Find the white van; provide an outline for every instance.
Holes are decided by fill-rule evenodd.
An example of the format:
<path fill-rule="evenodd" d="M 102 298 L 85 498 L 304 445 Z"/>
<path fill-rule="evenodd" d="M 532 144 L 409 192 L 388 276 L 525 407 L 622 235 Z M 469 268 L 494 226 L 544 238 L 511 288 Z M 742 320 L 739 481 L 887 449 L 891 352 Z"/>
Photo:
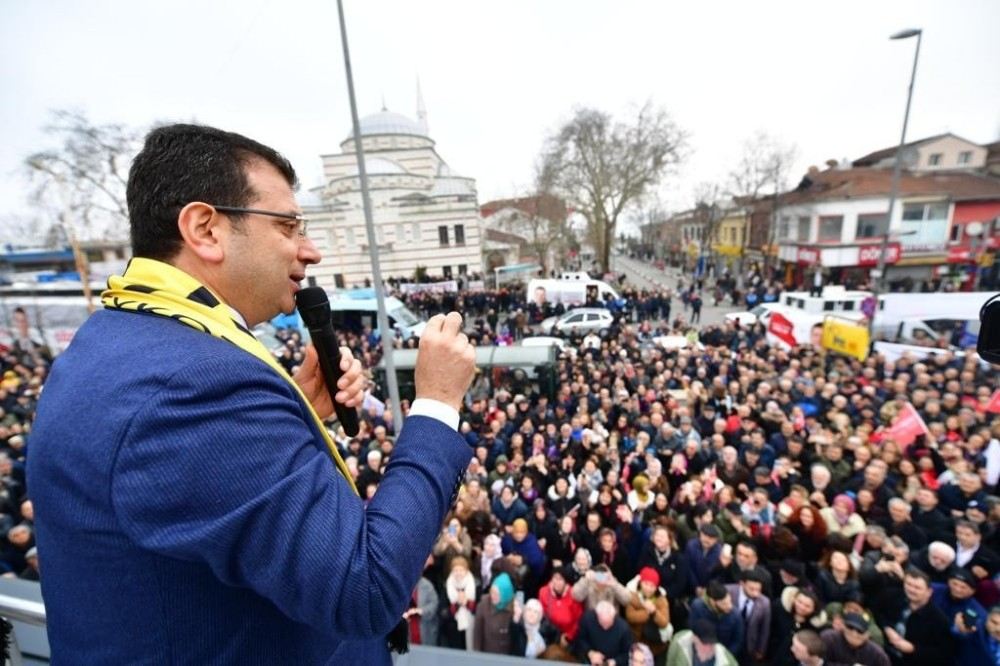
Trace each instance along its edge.
<path fill-rule="evenodd" d="M 330 305 L 334 327 L 359 332 L 367 326 L 372 330 L 378 330 L 377 313 L 377 301 L 373 288 L 348 290 L 331 295 Z M 414 315 L 398 298 L 387 296 L 384 301 L 390 326 L 393 326 L 403 340 L 420 335 L 427 324 Z"/>
<path fill-rule="evenodd" d="M 588 277 L 584 279 L 533 279 L 528 282 L 526 293 L 527 303 L 533 303 L 546 302 L 552 304 L 561 303 L 566 306 L 577 306 L 592 303 L 602 307 L 610 297 L 616 304 L 620 304 L 622 299 L 616 290 L 604 281 L 595 280 Z"/>

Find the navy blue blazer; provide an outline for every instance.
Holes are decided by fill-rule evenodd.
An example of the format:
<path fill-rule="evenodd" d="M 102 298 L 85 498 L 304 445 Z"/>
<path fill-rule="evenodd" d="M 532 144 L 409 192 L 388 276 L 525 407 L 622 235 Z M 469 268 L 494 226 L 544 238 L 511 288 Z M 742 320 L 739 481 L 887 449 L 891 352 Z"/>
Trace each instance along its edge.
<path fill-rule="evenodd" d="M 292 387 L 265 364 L 231 344 L 165 318 L 102 310 L 90 318 L 55 363 L 40 399 L 28 463 L 28 480 L 36 514 L 37 539 L 53 664 L 138 663 L 170 664 L 391 663 L 384 638 L 404 612 L 472 451 L 447 425 L 429 417 L 409 417 L 400 435 L 380 488 L 367 509 L 338 473 L 307 410 Z"/>

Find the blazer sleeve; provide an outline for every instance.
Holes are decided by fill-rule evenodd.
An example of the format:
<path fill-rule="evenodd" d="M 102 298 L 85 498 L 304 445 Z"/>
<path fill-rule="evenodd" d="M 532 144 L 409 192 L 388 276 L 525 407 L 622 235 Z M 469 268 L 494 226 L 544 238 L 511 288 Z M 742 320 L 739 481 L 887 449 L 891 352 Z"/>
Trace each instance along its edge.
<path fill-rule="evenodd" d="M 242 363 L 205 354 L 194 358 L 167 381 L 118 435 L 110 488 L 111 503 L 124 532 L 139 546 L 162 555 L 205 564 L 222 584 L 250 588 L 276 605 L 286 615 L 327 635 L 367 638 L 383 635 L 396 624 L 407 605 L 471 453 L 461 436 L 436 419 L 411 415 L 400 433 L 378 492 L 366 507 L 337 470 L 305 406 L 289 383 L 254 358 Z"/>

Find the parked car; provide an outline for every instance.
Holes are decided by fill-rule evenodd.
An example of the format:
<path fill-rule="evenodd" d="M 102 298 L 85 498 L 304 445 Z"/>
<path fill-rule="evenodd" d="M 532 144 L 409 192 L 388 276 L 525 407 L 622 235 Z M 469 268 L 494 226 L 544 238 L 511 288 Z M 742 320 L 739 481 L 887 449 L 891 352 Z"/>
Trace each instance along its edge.
<path fill-rule="evenodd" d="M 733 322 L 738 322 L 742 327 L 751 326 L 759 321 L 765 325 L 768 323 L 768 318 L 775 304 L 769 303 L 756 306 L 749 311 L 732 312 L 725 314 L 725 320 Z"/>
<path fill-rule="evenodd" d="M 543 334 L 548 335 L 569 335 L 576 334 L 583 335 L 594 332 L 605 338 L 609 333 L 613 322 L 613 316 L 609 310 L 602 308 L 579 308 L 570 311 L 560 316 L 547 318 L 541 322 L 540 327 Z"/>

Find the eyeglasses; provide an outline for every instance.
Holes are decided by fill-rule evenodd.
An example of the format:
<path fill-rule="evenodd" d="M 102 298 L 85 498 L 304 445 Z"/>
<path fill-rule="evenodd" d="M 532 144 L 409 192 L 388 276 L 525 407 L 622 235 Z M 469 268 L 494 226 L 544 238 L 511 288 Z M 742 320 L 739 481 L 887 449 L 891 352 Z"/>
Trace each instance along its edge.
<path fill-rule="evenodd" d="M 247 214 L 255 214 L 279 218 L 290 221 L 295 221 L 294 225 L 285 225 L 289 232 L 303 238 L 307 237 L 307 232 L 308 218 L 301 214 L 293 213 L 287 213 L 250 208 L 236 207 L 213 205 L 216 210 L 224 213 Z"/>

